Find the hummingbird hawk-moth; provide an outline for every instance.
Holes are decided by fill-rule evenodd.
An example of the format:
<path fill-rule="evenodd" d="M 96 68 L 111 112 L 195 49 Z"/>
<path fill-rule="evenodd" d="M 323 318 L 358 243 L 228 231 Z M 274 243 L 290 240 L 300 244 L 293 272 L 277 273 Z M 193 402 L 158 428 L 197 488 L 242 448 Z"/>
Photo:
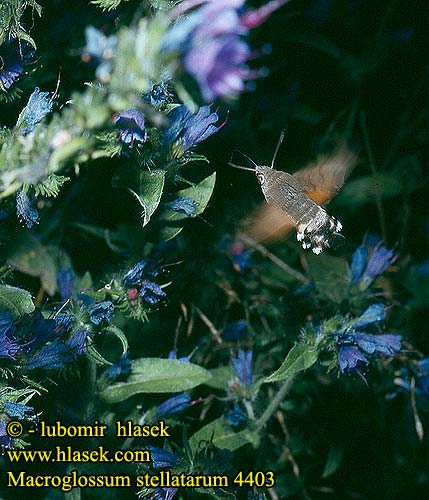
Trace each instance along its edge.
<path fill-rule="evenodd" d="M 274 169 L 274 162 L 284 137 L 283 131 L 279 140 L 270 166 L 258 165 L 245 155 L 254 164 L 254 168 L 249 168 L 229 163 L 233 167 L 251 171 L 255 173 L 267 203 L 248 223 L 245 232 L 257 241 L 271 242 L 280 239 L 285 236 L 293 229 L 297 229 L 297 239 L 304 249 L 311 248 L 314 254 L 319 254 L 325 249 L 329 248 L 335 238 L 339 237 L 342 227 L 341 222 L 329 215 L 321 205 L 331 199 L 341 187 L 355 163 L 355 156 L 344 146 L 338 150 L 336 154 L 329 157 L 320 159 L 317 163 L 292 174 Z"/>

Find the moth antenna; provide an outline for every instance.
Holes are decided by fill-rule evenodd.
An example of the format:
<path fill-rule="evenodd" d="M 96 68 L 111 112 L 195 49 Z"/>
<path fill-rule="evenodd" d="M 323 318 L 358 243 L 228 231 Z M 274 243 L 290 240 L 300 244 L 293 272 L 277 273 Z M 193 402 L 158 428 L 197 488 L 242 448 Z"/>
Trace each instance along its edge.
<path fill-rule="evenodd" d="M 237 150 L 234 150 L 231 156 L 231 160 L 234 152 L 238 152 L 239 153 L 249 161 L 257 168 L 258 166 L 253 159 L 252 159 L 240 150 L 236 149 Z"/>
<path fill-rule="evenodd" d="M 280 136 L 275 149 L 270 168 L 273 168 L 278 152 L 283 141 L 285 136 L 285 133 L 286 129 L 283 129 L 281 132 Z"/>

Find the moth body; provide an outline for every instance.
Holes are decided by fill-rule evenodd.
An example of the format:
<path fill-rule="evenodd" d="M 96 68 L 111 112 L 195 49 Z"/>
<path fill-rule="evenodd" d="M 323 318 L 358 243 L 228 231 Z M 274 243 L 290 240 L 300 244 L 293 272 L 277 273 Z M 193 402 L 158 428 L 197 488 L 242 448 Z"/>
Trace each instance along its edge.
<path fill-rule="evenodd" d="M 342 228 L 341 223 L 337 220 L 329 215 L 323 208 L 308 197 L 303 188 L 297 179 L 289 173 L 276 170 L 270 166 L 255 166 L 255 172 L 265 198 L 268 203 L 273 203 L 288 215 L 297 229 L 297 239 L 301 244 L 304 249 L 309 248 L 316 254 L 320 254 L 325 249 L 331 246 L 332 238 L 339 235 Z"/>

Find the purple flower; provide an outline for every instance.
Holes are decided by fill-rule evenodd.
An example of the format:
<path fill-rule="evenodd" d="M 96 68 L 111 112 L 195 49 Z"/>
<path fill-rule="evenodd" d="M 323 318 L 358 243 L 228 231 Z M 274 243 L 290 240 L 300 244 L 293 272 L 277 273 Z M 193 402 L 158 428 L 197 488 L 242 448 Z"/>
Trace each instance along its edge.
<path fill-rule="evenodd" d="M 360 280 L 361 284 L 366 288 L 373 282 L 375 278 L 384 272 L 394 260 L 394 253 L 393 249 L 389 249 L 382 245 L 378 244 L 373 250 L 365 270 Z"/>
<path fill-rule="evenodd" d="M 92 323 L 96 325 L 100 324 L 104 321 L 110 324 L 114 310 L 114 304 L 110 301 L 104 301 L 97 304 L 92 307 L 89 311 L 89 318 Z"/>
<path fill-rule="evenodd" d="M 166 207 L 173 211 L 184 214 L 189 217 L 195 214 L 196 207 L 195 206 L 195 200 L 191 198 L 186 198 L 180 197 L 168 203 L 166 203 Z"/>
<path fill-rule="evenodd" d="M 165 293 L 159 285 L 155 283 L 147 281 L 143 281 L 141 284 L 140 294 L 144 301 L 150 306 L 155 307 L 168 301 L 167 295 Z"/>
<path fill-rule="evenodd" d="M 252 360 L 253 355 L 252 350 L 246 351 L 239 349 L 237 358 L 233 358 L 231 361 L 233 367 L 238 377 L 243 385 L 247 386 L 251 386 L 253 383 Z"/>
<path fill-rule="evenodd" d="M 339 349 L 338 360 L 340 369 L 342 373 L 346 372 L 355 371 L 360 364 L 368 364 L 368 360 L 356 347 L 350 346 L 344 346 Z"/>
<path fill-rule="evenodd" d="M 216 97 L 227 98 L 235 98 L 245 90 L 245 81 L 250 79 L 256 74 L 245 67 L 244 63 L 251 58 L 251 51 L 248 44 L 235 35 L 229 35 L 222 38 L 207 39 L 201 48 L 197 42 L 186 52 L 184 59 L 184 66 L 191 76 L 193 76 L 199 85 L 202 95 L 206 102 L 213 101 Z"/>
<path fill-rule="evenodd" d="M 16 418 L 19 420 L 24 420 L 26 419 L 31 420 L 36 417 L 36 413 L 33 407 L 25 405 L 21 403 L 6 401 L 4 401 L 3 406 L 6 413 L 12 418 Z"/>
<path fill-rule="evenodd" d="M 59 268 L 57 272 L 57 281 L 58 289 L 61 299 L 63 302 L 71 298 L 73 291 L 74 280 L 74 276 L 73 272 L 71 268 Z"/>
<path fill-rule="evenodd" d="M 241 37 L 266 20 L 270 14 L 284 4 L 287 0 L 273 0 L 259 9 L 241 13 L 245 0 L 225 0 L 221 2 L 208 1 L 204 2 L 186 1 L 178 5 L 173 11 L 172 17 L 182 13 L 201 3 L 202 5 L 185 18 L 175 24 L 166 36 L 163 44 L 165 50 L 175 51 L 179 50 L 184 53 L 183 60 L 184 67 L 199 85 L 201 93 L 207 103 L 218 97 L 225 98 L 234 98 L 245 89 L 245 81 L 256 78 L 260 73 L 248 69 L 245 64 L 252 56 L 249 46 Z"/>
<path fill-rule="evenodd" d="M 366 309 L 363 314 L 359 317 L 353 325 L 354 328 L 359 329 L 376 322 L 384 320 L 386 315 L 384 305 L 382 304 L 373 304 Z"/>
<path fill-rule="evenodd" d="M 126 378 L 131 372 L 131 361 L 129 358 L 129 351 L 122 354 L 120 358 L 107 369 L 107 374 L 112 380 L 116 380 L 120 377 Z"/>
<path fill-rule="evenodd" d="M 168 113 L 169 126 L 164 133 L 164 141 L 168 146 L 176 142 L 180 142 L 182 153 L 208 138 L 221 128 L 214 125 L 218 119 L 217 113 L 210 113 L 210 106 L 204 106 L 198 109 L 197 114 L 192 114 L 185 104 L 176 107 Z"/>
<path fill-rule="evenodd" d="M 225 341 L 241 341 L 245 339 L 247 335 L 247 330 L 248 326 L 246 321 L 240 320 L 226 325 L 222 333 L 222 336 Z"/>
<path fill-rule="evenodd" d="M 120 113 L 114 117 L 113 121 L 120 127 L 119 136 L 122 142 L 132 147 L 135 142 L 145 143 L 147 139 L 147 132 L 145 128 L 145 122 L 143 113 L 136 108 L 130 108 Z"/>
<path fill-rule="evenodd" d="M 380 353 L 388 356 L 392 356 L 401 349 L 401 342 L 402 338 L 401 335 L 388 334 L 380 335 L 373 335 L 361 333 L 352 336 L 352 340 L 356 343 L 359 348 L 368 354 Z"/>
<path fill-rule="evenodd" d="M 172 397 L 168 399 L 158 406 L 156 414 L 156 417 L 159 418 L 165 415 L 176 413 L 182 411 L 186 409 L 190 406 L 191 398 L 187 393 L 182 393 Z"/>
<path fill-rule="evenodd" d="M 149 445 L 145 447 L 150 453 L 152 465 L 154 468 L 160 470 L 160 469 L 171 468 L 175 466 L 178 462 L 178 458 L 176 454 L 166 450 Z"/>
<path fill-rule="evenodd" d="M 19 221 L 28 228 L 30 228 L 35 224 L 39 224 L 39 212 L 34 206 L 30 198 L 26 192 L 21 188 L 16 195 L 16 210 L 17 216 Z"/>

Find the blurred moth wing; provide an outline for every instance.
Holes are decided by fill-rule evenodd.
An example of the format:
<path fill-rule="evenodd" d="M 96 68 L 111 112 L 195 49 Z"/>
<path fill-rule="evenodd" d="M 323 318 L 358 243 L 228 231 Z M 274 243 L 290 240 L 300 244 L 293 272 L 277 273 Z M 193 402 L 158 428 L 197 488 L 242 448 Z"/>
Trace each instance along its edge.
<path fill-rule="evenodd" d="M 317 254 L 328 248 L 333 237 L 339 234 L 342 228 L 341 223 L 327 213 L 320 205 L 324 204 L 331 200 L 339 190 L 356 164 L 356 155 L 343 144 L 331 155 L 320 157 L 315 164 L 311 164 L 298 172 L 291 174 L 268 167 L 258 166 L 254 168 L 267 202 L 257 209 L 244 223 L 244 232 L 253 239 L 259 242 L 270 243 L 283 239 L 295 229 L 298 231 L 297 238 L 304 248 L 311 248 L 313 252 Z"/>

